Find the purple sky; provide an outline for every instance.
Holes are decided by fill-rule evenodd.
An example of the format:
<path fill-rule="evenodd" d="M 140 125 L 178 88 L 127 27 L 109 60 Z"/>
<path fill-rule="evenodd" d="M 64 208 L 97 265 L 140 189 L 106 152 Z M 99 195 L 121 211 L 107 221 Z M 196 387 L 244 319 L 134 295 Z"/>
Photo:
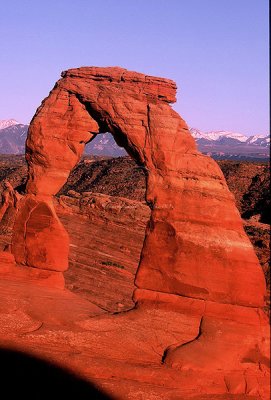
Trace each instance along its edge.
<path fill-rule="evenodd" d="M 247 134 L 266 134 L 269 130 L 269 83 L 268 0 L 45 0 L 2 0 L 0 7 L 0 79 L 1 85 L 0 108 L 0 119 L 14 118 L 23 123 L 28 123 L 42 100 L 48 93 L 63 70 L 73 67 L 86 66 L 119 66 L 147 74 L 171 78 L 178 83 L 178 102 L 174 107 L 190 126 L 204 130 L 229 130 Z"/>

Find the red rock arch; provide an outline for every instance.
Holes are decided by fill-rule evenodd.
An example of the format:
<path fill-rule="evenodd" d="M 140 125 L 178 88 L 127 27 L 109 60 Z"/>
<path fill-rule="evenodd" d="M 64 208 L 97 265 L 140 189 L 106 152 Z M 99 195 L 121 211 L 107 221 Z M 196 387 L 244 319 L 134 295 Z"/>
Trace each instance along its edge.
<path fill-rule="evenodd" d="M 43 269 L 63 272 L 68 266 L 68 236 L 57 217 L 53 207 L 52 198 L 66 181 L 71 170 L 78 162 L 86 144 L 99 133 L 110 131 L 115 138 L 137 161 L 145 166 L 148 172 L 146 197 L 152 211 L 150 221 L 147 227 L 140 263 L 136 278 L 136 298 L 144 297 L 147 293 L 160 292 L 226 303 L 254 306 L 262 306 L 265 289 L 264 277 L 253 249 L 243 229 L 241 220 L 232 195 L 218 166 L 212 159 L 199 153 L 184 121 L 169 105 L 175 101 L 176 85 L 170 80 L 148 76 L 120 68 L 107 68 L 86 67 L 66 71 L 37 111 L 31 122 L 26 147 L 26 156 L 29 167 L 27 193 L 21 203 L 14 228 L 12 250 L 17 263 Z"/>

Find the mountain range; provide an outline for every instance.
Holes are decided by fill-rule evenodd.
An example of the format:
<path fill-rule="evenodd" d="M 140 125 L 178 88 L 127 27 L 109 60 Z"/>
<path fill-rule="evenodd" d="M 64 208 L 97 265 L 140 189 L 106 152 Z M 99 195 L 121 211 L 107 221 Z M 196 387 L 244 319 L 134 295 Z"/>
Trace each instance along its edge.
<path fill-rule="evenodd" d="M 196 141 L 200 151 L 217 159 L 268 159 L 269 155 L 270 141 L 269 135 L 260 135 L 246 136 L 239 133 L 226 131 L 217 131 L 203 132 L 199 129 L 189 128 L 192 135 Z M 12 118 L 8 120 L 0 120 L 0 154 L 20 154 L 24 153 L 24 147 L 28 129 L 28 125 L 22 124 Z M 110 133 L 101 134 L 86 146 L 86 154 L 116 157 L 125 155 L 126 151 L 118 146 Z"/>
<path fill-rule="evenodd" d="M 190 132 L 197 142 L 198 143 L 208 144 L 213 143 L 223 143 L 227 144 L 236 143 L 253 144 L 262 146 L 266 147 L 270 146 L 270 139 L 269 135 L 258 135 L 246 136 L 242 134 L 234 132 L 224 131 L 212 131 L 204 133 L 199 130 L 194 128 L 190 128 Z"/>
<path fill-rule="evenodd" d="M 25 149 L 25 142 L 27 135 L 28 125 L 22 124 L 13 119 L 8 120 L 0 120 L 0 154 L 20 154 L 24 153 Z"/>

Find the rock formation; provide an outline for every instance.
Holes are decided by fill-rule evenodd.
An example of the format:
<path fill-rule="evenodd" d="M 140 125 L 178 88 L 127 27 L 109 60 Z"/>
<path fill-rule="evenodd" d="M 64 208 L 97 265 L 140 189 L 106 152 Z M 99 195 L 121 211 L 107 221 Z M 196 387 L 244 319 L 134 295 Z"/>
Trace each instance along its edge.
<path fill-rule="evenodd" d="M 137 288 L 134 293 L 135 309 L 119 315 L 100 315 L 95 306 L 89 318 L 75 323 L 83 330 L 77 336 L 77 346 L 89 346 L 98 357 L 104 356 L 111 360 L 140 362 L 185 370 L 207 372 L 224 371 L 224 383 L 229 393 L 258 393 L 258 383 L 253 379 L 261 374 L 266 363 L 268 348 L 266 339 L 268 331 L 266 320 L 261 310 L 264 303 L 265 286 L 264 277 L 253 249 L 244 231 L 240 215 L 220 169 L 212 159 L 199 153 L 184 121 L 169 105 L 175 101 L 176 85 L 170 80 L 152 77 L 118 68 L 85 67 L 66 71 L 37 111 L 31 122 L 26 147 L 26 156 L 29 168 L 26 194 L 20 203 L 14 226 L 12 249 L 17 264 L 59 273 L 67 270 L 69 239 L 54 209 L 53 197 L 65 183 L 72 168 L 78 163 L 86 143 L 100 133 L 111 132 L 116 140 L 146 171 L 146 200 L 151 212 L 135 282 Z M 51 343 L 63 340 L 61 330 L 54 336 L 43 334 Z M 31 338 L 32 345 L 40 338 L 35 333 Z M 82 368 L 83 357 L 76 364 Z M 74 340 L 67 334 L 70 343 Z M 134 380 L 132 371 L 129 379 Z"/>
<path fill-rule="evenodd" d="M 16 222 L 12 250 L 18 263 L 45 269 L 64 271 L 68 265 L 68 238 L 58 220 L 51 203 L 51 196 L 57 193 L 66 181 L 71 170 L 79 161 L 85 145 L 99 133 L 110 131 L 114 136 L 118 144 L 122 145 L 135 159 L 147 169 L 147 186 L 146 199 L 152 210 L 151 218 L 146 231 L 146 236 L 136 280 L 137 288 L 208 300 L 248 306 L 262 306 L 265 288 L 264 279 L 252 247 L 243 229 L 240 217 L 220 169 L 213 160 L 199 153 L 185 123 L 169 104 L 175 101 L 176 85 L 170 80 L 151 77 L 117 68 L 86 68 L 66 70 L 37 111 L 30 125 L 26 148 L 26 156 L 29 166 L 29 177 L 27 185 L 27 195 L 23 202 Z"/>
<path fill-rule="evenodd" d="M 21 197 L 18 192 L 15 191 L 9 181 L 5 180 L 7 181 L 4 181 L 4 189 L 2 195 L 2 201 L 0 207 L 0 220 L 2 231 L 6 224 L 7 226 L 8 224 L 7 229 L 11 227 L 12 227 L 12 225 L 11 221 L 14 220 L 15 215 L 17 211 L 20 198 Z"/>

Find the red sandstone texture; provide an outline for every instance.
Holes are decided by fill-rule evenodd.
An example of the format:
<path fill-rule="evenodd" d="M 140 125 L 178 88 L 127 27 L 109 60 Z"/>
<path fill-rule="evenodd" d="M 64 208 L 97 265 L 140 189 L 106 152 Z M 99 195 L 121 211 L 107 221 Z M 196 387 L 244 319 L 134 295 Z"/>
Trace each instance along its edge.
<path fill-rule="evenodd" d="M 66 71 L 37 111 L 31 123 L 26 147 L 29 172 L 26 195 L 20 202 L 16 216 L 11 250 L 20 270 L 30 268 L 58 275 L 68 267 L 68 236 L 55 211 L 52 196 L 58 192 L 82 154 L 85 144 L 99 133 L 109 131 L 147 171 L 147 189 L 146 196 L 151 212 L 135 282 L 136 288 L 133 295 L 135 307 L 127 312 L 110 315 L 105 309 L 57 288 L 42 286 L 37 291 L 26 276 L 15 282 L 4 269 L 1 295 L 5 299 L 2 314 L 1 343 L 47 357 L 91 379 L 118 398 L 137 399 L 202 399 L 207 395 L 225 399 L 232 395 L 240 395 L 244 398 L 267 398 L 268 348 L 268 323 L 261 309 L 264 303 L 265 287 L 264 278 L 252 246 L 244 232 L 240 215 L 220 169 L 213 160 L 199 153 L 185 123 L 169 104 L 175 100 L 176 87 L 173 81 L 151 77 L 117 68 L 96 68 L 92 67 Z M 12 335 L 6 341 L 5 333 L 13 329 Z M 12 321 L 15 317 L 19 322 L 15 327 Z M 56 311 L 51 306 L 55 301 Z"/>

